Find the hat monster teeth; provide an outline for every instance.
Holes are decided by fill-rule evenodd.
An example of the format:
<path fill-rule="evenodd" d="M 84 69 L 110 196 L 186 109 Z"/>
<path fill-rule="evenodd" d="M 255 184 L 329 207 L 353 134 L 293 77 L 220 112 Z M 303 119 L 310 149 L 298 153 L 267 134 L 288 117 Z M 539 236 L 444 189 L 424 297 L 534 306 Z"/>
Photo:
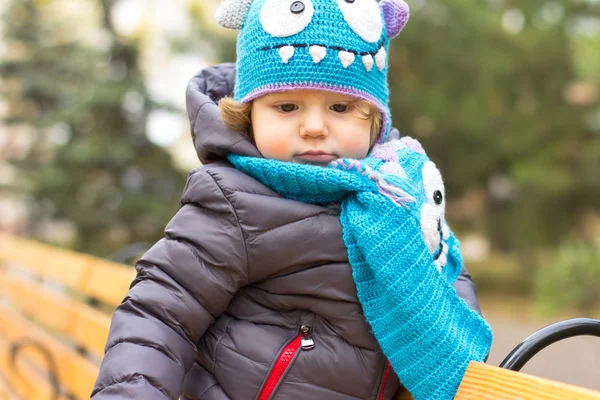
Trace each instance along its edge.
<path fill-rule="evenodd" d="M 375 57 L 377 68 L 382 72 L 385 67 L 387 54 L 384 48 L 382 47 L 381 47 L 376 54 Z"/>
<path fill-rule="evenodd" d="M 369 54 L 362 57 L 363 66 L 364 65 L 367 72 L 368 72 L 372 69 L 374 62 L 373 57 Z"/>
<path fill-rule="evenodd" d="M 281 58 L 282 62 L 287 64 L 289 60 L 294 54 L 295 48 L 292 46 L 286 45 L 288 46 L 284 46 L 279 49 L 279 54 Z"/>
<path fill-rule="evenodd" d="M 318 63 L 324 59 L 326 55 L 326 47 L 322 46 L 314 45 L 309 47 L 309 54 L 310 54 L 315 64 Z"/>
<path fill-rule="evenodd" d="M 364 66 L 367 72 L 370 72 L 375 63 L 381 72 L 385 67 L 387 54 L 384 48 L 382 46 L 377 52 L 374 59 L 371 54 L 367 54 L 361 57 Z M 327 49 L 325 46 L 315 45 L 309 46 L 309 53 L 314 63 L 318 64 L 326 57 Z M 355 62 L 355 54 L 352 52 L 342 50 L 338 52 L 338 56 L 343 67 L 343 68 L 347 68 Z M 286 45 L 279 48 L 279 55 L 283 63 L 286 65 L 295 53 L 295 47 L 290 45 Z"/>
<path fill-rule="evenodd" d="M 344 68 L 346 68 L 351 65 L 354 61 L 355 60 L 355 56 L 353 53 L 345 51 L 341 51 L 337 54 Z"/>

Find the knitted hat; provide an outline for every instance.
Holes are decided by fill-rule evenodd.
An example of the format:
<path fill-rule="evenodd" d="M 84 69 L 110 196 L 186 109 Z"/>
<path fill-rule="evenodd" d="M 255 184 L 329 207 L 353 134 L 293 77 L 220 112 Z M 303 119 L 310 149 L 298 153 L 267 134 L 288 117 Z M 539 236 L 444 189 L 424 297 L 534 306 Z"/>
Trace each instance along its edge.
<path fill-rule="evenodd" d="M 399 34 L 408 20 L 409 12 L 407 4 L 402 0 L 333 0 L 223 0 L 216 13 L 216 19 L 223 27 L 241 30 L 237 42 L 237 77 L 234 92 L 235 100 L 246 103 L 267 93 L 297 89 L 325 90 L 348 95 L 368 101 L 377 107 L 383 115 L 382 131 L 379 140 L 383 140 L 388 134 L 391 124 L 387 78 L 389 40 Z"/>

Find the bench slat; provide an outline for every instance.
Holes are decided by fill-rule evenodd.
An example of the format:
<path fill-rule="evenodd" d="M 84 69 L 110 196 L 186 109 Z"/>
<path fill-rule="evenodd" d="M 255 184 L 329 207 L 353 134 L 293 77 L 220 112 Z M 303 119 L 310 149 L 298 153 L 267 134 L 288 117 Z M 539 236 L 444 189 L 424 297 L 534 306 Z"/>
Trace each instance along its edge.
<path fill-rule="evenodd" d="M 0 234 L 0 259 L 10 265 L 16 265 L 20 269 L 27 270 L 41 277 L 57 281 L 62 283 L 68 287 L 76 290 L 87 277 L 90 264 L 93 262 L 93 257 L 85 255 L 70 252 L 70 251 L 5 234 Z"/>
<path fill-rule="evenodd" d="M 66 333 L 70 331 L 70 323 L 72 319 L 72 309 L 70 300 L 66 297 L 60 296 L 54 293 L 48 292 L 47 288 L 12 277 L 0 269 L 0 297 L 8 299 L 10 303 L 14 305 L 24 313 L 32 318 L 53 329 L 62 333 Z"/>
<path fill-rule="evenodd" d="M 9 276 L 0 269 L 0 297 L 5 296 L 9 298 L 11 304 L 32 319 L 62 334 L 75 342 L 98 357 L 102 359 L 110 324 L 110 317 L 98 310 L 58 293 L 53 293 L 37 284 L 15 277 Z"/>
<path fill-rule="evenodd" d="M 0 233 L 0 262 L 26 270 L 42 278 L 57 281 L 74 290 L 88 296 L 96 298 L 113 306 L 120 304 L 128 290 L 130 284 L 135 277 L 135 269 L 130 266 L 115 263 L 96 257 L 75 252 L 17 237 Z"/>
<path fill-rule="evenodd" d="M 454 400 L 487 400 L 508 399 L 531 400 L 600 400 L 600 392 L 587 389 L 555 381 L 476 362 L 470 362 Z M 412 397 L 407 391 L 396 394 L 395 400 L 412 400 Z"/>
<path fill-rule="evenodd" d="M 397 392 L 394 398 L 394 400 L 413 400 L 413 398 L 407 390 L 405 389 L 402 391 Z"/>
<path fill-rule="evenodd" d="M 82 289 L 83 292 L 92 297 L 96 298 L 113 306 L 118 306 L 123 300 L 128 291 L 130 286 L 136 275 L 135 268 L 105 261 L 99 261 L 94 264 L 90 272 L 90 276 L 87 280 L 87 284 Z"/>
<path fill-rule="evenodd" d="M 58 379 L 72 394 L 81 399 L 89 397 L 98 372 L 98 366 L 80 356 L 75 351 L 60 343 L 36 326 L 6 306 L 2 305 L 0 309 L 0 318 L 1 334 L 7 342 L 12 342 L 26 338 L 35 340 L 43 345 L 52 355 L 57 368 Z M 48 369 L 45 360 L 38 351 L 25 348 L 19 357 L 31 362 L 41 370 Z"/>
<path fill-rule="evenodd" d="M 483 400 L 500 398 L 530 400 L 600 400 L 600 392 L 595 391 L 523 373 L 471 361 L 456 395 L 455 400 L 479 399 Z"/>
<path fill-rule="evenodd" d="M 95 309 L 81 304 L 75 304 L 74 307 L 75 322 L 72 337 L 81 345 L 86 349 L 101 359 L 104 355 L 104 348 L 108 337 L 111 319 L 110 316 L 106 315 Z"/>
<path fill-rule="evenodd" d="M 2 373 L 2 365 L 0 360 L 0 399 L 7 400 L 20 400 L 19 393 L 15 391 L 12 384 L 6 380 Z M 0 352 L 0 357 L 2 357 L 1 350 Z"/>

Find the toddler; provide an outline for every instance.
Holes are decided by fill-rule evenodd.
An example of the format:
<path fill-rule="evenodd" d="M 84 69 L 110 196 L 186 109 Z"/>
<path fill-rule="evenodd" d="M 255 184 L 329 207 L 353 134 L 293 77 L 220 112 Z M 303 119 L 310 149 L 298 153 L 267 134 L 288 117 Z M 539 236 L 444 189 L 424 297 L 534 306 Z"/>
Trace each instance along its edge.
<path fill-rule="evenodd" d="M 101 370 L 91 398 L 96 399 L 195 399 L 210 400 L 391 399 L 398 390 L 408 389 L 415 399 L 452 399 L 469 361 L 483 361 L 491 345 L 491 331 L 480 315 L 473 285 L 460 257 L 458 243 L 445 222 L 443 179 L 416 140 L 402 137 L 391 126 L 387 80 L 389 39 L 399 34 L 408 19 L 408 6 L 401 0 L 223 0 L 216 18 L 225 27 L 241 30 L 237 42 L 237 63 L 211 66 L 192 79 L 188 88 L 188 111 L 196 148 L 203 166 L 190 172 L 179 210 L 165 229 L 165 236 L 136 263 L 137 276 L 122 304 L 115 310 Z"/>

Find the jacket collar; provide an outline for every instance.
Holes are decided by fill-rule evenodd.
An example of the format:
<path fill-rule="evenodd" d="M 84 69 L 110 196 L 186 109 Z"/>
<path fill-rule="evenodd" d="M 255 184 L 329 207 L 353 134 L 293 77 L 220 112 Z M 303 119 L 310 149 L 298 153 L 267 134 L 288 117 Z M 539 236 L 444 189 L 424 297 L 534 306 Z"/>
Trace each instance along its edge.
<path fill-rule="evenodd" d="M 231 63 L 225 63 L 206 68 L 195 75 L 188 84 L 186 94 L 187 111 L 190 122 L 192 136 L 199 159 L 204 164 L 225 159 L 228 153 L 233 153 L 245 156 L 262 157 L 259 151 L 246 135 L 227 128 L 222 122 L 217 103 L 221 98 L 232 95 L 235 79 L 235 65 Z"/>

